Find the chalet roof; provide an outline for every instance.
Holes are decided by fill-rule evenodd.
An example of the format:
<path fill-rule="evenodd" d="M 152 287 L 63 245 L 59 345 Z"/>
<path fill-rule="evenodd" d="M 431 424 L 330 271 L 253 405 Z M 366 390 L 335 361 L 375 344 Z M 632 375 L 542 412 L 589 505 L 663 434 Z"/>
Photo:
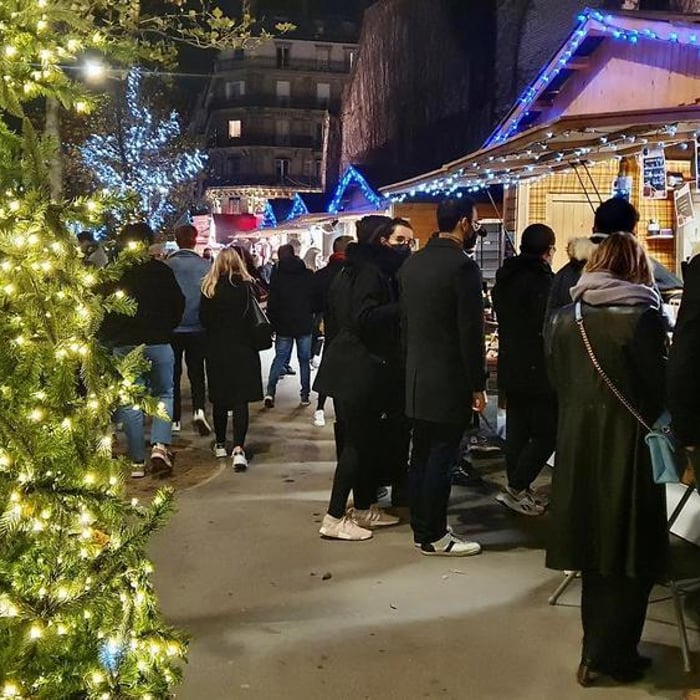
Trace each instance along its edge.
<path fill-rule="evenodd" d="M 579 70 L 586 67 L 588 59 L 605 39 L 637 44 L 641 40 L 656 41 L 660 47 L 670 43 L 700 46 L 700 15 L 688 15 L 676 13 L 626 11 L 608 12 L 588 8 L 578 16 L 579 24 L 569 36 L 559 50 L 543 68 L 538 76 L 525 90 L 509 112 L 486 141 L 485 146 L 502 143 L 515 134 L 523 131 L 537 122 L 541 108 L 558 95 L 565 83 Z"/>
<path fill-rule="evenodd" d="M 478 189 L 497 184 L 508 186 L 515 185 L 519 182 L 581 167 L 582 171 L 590 164 L 613 157 L 637 154 L 642 148 L 666 147 L 687 142 L 693 139 L 700 125 L 700 105 L 693 105 L 673 110 L 646 110 L 637 112 L 593 114 L 563 117 L 551 123 L 532 128 L 504 143 L 487 147 L 444 166 L 439 170 L 381 189 L 382 193 L 387 196 L 426 194 L 455 191 L 459 189 Z"/>
<path fill-rule="evenodd" d="M 587 10 L 579 16 L 580 24 L 519 99 L 482 148 L 429 173 L 381 188 L 383 194 L 397 198 L 425 193 L 445 193 L 462 188 L 477 189 L 495 184 L 513 185 L 523 181 L 620 155 L 638 153 L 644 145 L 670 145 L 692 140 L 700 125 L 700 102 L 676 107 L 677 102 L 660 108 L 629 110 L 619 112 L 571 114 L 550 109 L 550 119 L 543 122 L 542 102 L 552 103 L 566 82 L 578 71 L 587 67 L 587 60 L 605 39 L 636 44 L 640 42 L 662 48 L 671 45 L 700 46 L 700 15 L 635 12 L 604 13 L 597 10 Z"/>

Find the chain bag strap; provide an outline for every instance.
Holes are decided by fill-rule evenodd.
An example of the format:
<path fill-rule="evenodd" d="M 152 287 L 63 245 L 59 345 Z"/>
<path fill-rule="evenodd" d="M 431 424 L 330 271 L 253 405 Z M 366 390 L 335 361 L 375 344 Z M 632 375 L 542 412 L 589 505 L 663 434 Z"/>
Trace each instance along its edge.
<path fill-rule="evenodd" d="M 600 364 L 596 356 L 584 325 L 581 302 L 577 302 L 575 306 L 575 318 L 582 339 L 588 355 L 594 367 L 610 391 L 628 411 L 646 430 L 645 442 L 650 450 L 653 478 L 656 483 L 678 483 L 684 470 L 684 466 L 679 455 L 681 451 L 676 445 L 672 433 L 669 414 L 665 411 L 651 428 L 638 411 L 625 397 L 606 373 Z"/>

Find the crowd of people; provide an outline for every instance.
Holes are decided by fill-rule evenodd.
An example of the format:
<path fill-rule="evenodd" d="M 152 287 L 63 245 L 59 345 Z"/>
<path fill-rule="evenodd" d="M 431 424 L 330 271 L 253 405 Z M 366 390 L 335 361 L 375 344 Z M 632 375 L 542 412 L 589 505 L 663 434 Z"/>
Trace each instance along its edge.
<path fill-rule="evenodd" d="M 155 476 L 173 473 L 172 433 L 182 429 L 180 384 L 184 359 L 192 391 L 193 426 L 203 437 L 211 432 L 205 404 L 207 393 L 212 406 L 215 458 L 226 458 L 229 416 L 233 423 L 232 468 L 246 471 L 249 404 L 262 401 L 273 411 L 278 383 L 287 374 L 294 346 L 298 358 L 301 407 L 310 406 L 312 389 L 318 394 L 313 423 L 324 426 L 327 399 L 333 399 L 337 465 L 320 535 L 330 539 L 365 541 L 383 528 L 398 524 L 407 506 L 415 549 L 425 556 L 467 556 L 481 553 L 481 544 L 461 538 L 448 525 L 447 512 L 454 470 L 465 431 L 487 404 L 483 290 L 480 270 L 472 255 L 479 230 L 477 205 L 467 197 L 444 200 L 437 208 L 438 230 L 418 252 L 410 222 L 372 214 L 357 221 L 356 238 L 337 237 L 329 263 L 317 271 L 318 251 L 302 260 L 293 244 L 279 247 L 277 264 L 267 279 L 246 249 L 230 246 L 209 262 L 195 253 L 196 229 L 183 225 L 176 230 L 178 250 L 163 260 L 153 257 L 127 271 L 117 285 L 138 303 L 135 316 L 107 315 L 100 333 L 116 358 L 128 358 L 140 345 L 150 366 L 141 379 L 166 413 L 152 418 L 150 464 Z M 664 492 L 653 480 L 642 424 L 601 377 L 603 372 L 650 426 L 667 407 L 691 463 L 700 440 L 700 389 L 692 361 L 697 356 L 700 271 L 700 256 L 687 264 L 687 283 L 668 364 L 670 322 L 664 315 L 655 264 L 634 236 L 639 214 L 625 199 L 611 199 L 596 209 L 591 238 L 569 242 L 569 263 L 555 275 L 551 269 L 557 234 L 546 224 L 532 224 L 520 235 L 520 253 L 507 259 L 497 274 L 492 299 L 499 326 L 498 389 L 507 407 L 506 485 L 496 498 L 504 506 L 525 517 L 550 513 L 547 565 L 553 569 L 582 571 L 583 650 L 577 680 L 587 686 L 601 673 L 623 682 L 638 680 L 650 664 L 637 651 L 652 585 L 665 575 L 668 544 Z M 146 474 L 144 413 L 135 407 L 122 407 L 114 419 L 123 425 L 134 478 Z M 274 337 L 274 357 L 264 392 L 260 354 L 252 338 L 251 307 L 264 300 Z M 120 233 L 119 246 L 135 240 L 150 247 L 154 236 L 146 224 L 131 224 Z M 556 455 L 550 498 L 532 488 L 553 451 Z M 378 492 L 390 486 L 392 509 L 378 506 Z M 313 366 L 319 366 L 312 388 Z"/>

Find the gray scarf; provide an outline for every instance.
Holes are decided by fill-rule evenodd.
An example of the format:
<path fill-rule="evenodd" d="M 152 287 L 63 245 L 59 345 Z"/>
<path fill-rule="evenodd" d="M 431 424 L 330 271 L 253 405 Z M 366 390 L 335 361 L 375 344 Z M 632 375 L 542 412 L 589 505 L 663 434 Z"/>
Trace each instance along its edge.
<path fill-rule="evenodd" d="M 632 305 L 645 304 L 659 310 L 661 304 L 660 295 L 656 289 L 646 285 L 629 282 L 616 277 L 609 272 L 601 271 L 590 273 L 583 273 L 576 286 L 572 287 L 570 291 L 573 301 L 581 300 L 592 305 Z"/>

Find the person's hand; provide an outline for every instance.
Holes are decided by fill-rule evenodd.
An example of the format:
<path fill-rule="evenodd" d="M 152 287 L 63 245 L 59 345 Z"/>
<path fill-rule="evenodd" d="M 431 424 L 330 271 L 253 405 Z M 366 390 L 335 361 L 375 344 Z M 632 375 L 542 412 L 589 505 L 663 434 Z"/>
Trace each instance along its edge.
<path fill-rule="evenodd" d="M 485 409 L 488 402 L 486 393 L 482 391 L 483 392 L 474 392 L 472 402 L 472 409 L 477 412 L 482 413 Z"/>

